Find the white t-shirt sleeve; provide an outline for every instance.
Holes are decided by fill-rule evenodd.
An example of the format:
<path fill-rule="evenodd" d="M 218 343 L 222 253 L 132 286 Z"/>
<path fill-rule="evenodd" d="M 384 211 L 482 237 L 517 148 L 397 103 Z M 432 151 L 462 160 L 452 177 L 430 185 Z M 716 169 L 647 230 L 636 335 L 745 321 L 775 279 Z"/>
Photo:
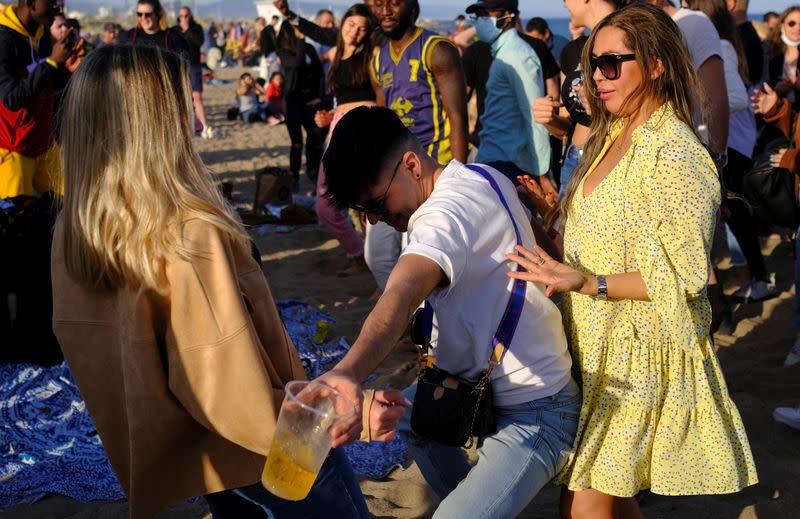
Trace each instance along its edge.
<path fill-rule="evenodd" d="M 702 12 L 681 8 L 674 14 L 673 19 L 681 31 L 694 65 L 695 69 L 699 69 L 712 55 L 722 57 L 722 53 L 719 35 L 710 19 Z"/>
<path fill-rule="evenodd" d="M 736 113 L 750 108 L 750 102 L 747 90 L 738 70 L 738 57 L 735 49 L 731 43 L 726 40 L 721 40 L 722 54 L 728 98 L 729 108 L 731 116 Z"/>
<path fill-rule="evenodd" d="M 465 268 L 469 250 L 465 231 L 462 226 L 453 216 L 442 210 L 437 210 L 414 216 L 415 220 L 413 229 L 408 235 L 408 244 L 404 249 L 402 255 L 415 254 L 428 258 L 437 264 L 448 278 L 451 287 L 457 284 Z"/>

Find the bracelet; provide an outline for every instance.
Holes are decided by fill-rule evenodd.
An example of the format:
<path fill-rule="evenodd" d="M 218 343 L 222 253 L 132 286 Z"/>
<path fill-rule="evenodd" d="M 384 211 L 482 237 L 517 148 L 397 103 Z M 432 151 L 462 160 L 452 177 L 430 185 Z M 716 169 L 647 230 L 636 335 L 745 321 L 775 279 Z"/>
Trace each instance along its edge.
<path fill-rule="evenodd" d="M 604 275 L 598 275 L 596 276 L 598 288 L 598 292 L 596 296 L 594 296 L 594 300 L 603 301 L 608 301 L 608 295 L 607 284 L 606 279 Z"/>

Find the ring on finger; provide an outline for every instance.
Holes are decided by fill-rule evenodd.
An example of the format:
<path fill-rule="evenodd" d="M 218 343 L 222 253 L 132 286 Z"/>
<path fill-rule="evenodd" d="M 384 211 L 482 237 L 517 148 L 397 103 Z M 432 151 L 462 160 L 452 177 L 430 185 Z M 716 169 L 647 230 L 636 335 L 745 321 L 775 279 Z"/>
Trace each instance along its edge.
<path fill-rule="evenodd" d="M 545 259 L 540 257 L 540 261 L 538 263 L 539 266 L 545 265 L 546 261 Z"/>

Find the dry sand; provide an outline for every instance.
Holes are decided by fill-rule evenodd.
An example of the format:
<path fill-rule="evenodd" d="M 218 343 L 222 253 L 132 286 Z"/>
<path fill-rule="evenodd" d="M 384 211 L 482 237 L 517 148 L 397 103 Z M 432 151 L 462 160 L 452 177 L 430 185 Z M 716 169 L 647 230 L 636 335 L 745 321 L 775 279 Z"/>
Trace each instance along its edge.
<path fill-rule="evenodd" d="M 771 414 L 774 406 L 800 404 L 800 366 L 785 370 L 781 363 L 794 338 L 791 244 L 773 237 L 765 246 L 768 268 L 777 272 L 782 294 L 778 299 L 737 309 L 736 317 L 741 320 L 733 337 L 718 337 L 719 355 L 732 396 L 744 418 L 762 482 L 735 495 L 673 498 L 644 494 L 641 506 L 647 518 L 709 519 L 800 518 L 800 433 L 772 420 Z M 307 226 L 285 234 L 270 234 L 255 238 L 263 256 L 265 271 L 277 299 L 297 299 L 313 304 L 337 319 L 330 332 L 353 341 L 373 302 L 370 297 L 376 287 L 369 273 L 340 279 L 334 273 L 346 264 L 345 254 L 320 226 Z M 234 84 L 206 88 L 205 101 L 212 126 L 219 131 L 218 139 L 195 141 L 203 158 L 219 179 L 233 182 L 236 205 L 252 205 L 255 169 L 270 165 L 288 167 L 289 141 L 284 126 L 249 125 L 224 119 L 227 108 L 234 104 Z M 386 480 L 361 482 L 371 512 L 377 517 L 417 518 L 430 516 L 438 501 L 412 462 L 407 469 L 394 471 Z M 128 509 L 124 502 L 99 502 L 84 504 L 59 496 L 51 496 L 34 505 L 17 507 L 0 512 L 0 518 L 126 518 Z M 403 387 L 414 379 L 414 353 L 407 340 L 382 364 L 376 385 Z M 557 518 L 558 488 L 546 487 L 520 517 L 531 518 Z M 160 518 L 183 519 L 211 517 L 202 504 L 178 506 L 160 514 Z M 236 79 L 243 69 L 221 69 L 218 78 Z M 300 191 L 311 194 L 312 184 L 304 176 Z"/>

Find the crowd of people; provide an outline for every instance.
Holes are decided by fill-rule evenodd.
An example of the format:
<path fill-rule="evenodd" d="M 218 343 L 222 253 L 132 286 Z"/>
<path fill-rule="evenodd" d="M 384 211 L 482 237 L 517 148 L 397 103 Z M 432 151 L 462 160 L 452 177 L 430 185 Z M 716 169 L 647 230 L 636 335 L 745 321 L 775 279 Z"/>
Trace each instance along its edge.
<path fill-rule="evenodd" d="M 137 0 L 135 28 L 106 24 L 100 41 L 88 41 L 55 1 L 20 0 L 0 14 L 0 238 L 4 276 L 0 285 L 0 333 L 19 342 L 36 340 L 38 351 L 2 360 L 51 364 L 67 359 L 135 517 L 147 517 L 180 500 L 203 495 L 214 517 L 370 517 L 365 501 L 340 446 L 358 440 L 385 441 L 401 434 L 426 481 L 441 499 L 433 517 L 516 517 L 549 481 L 561 485 L 562 518 L 642 518 L 636 495 L 646 489 L 662 495 L 732 494 L 759 481 L 745 430 L 714 351 L 714 335 L 734 332 L 733 303 L 752 304 L 779 295 L 761 251 L 761 235 L 786 226 L 757 212 L 752 178 L 759 163 L 787 173 L 791 233 L 798 231 L 800 6 L 765 15 L 763 39 L 747 17 L 747 0 L 567 0 L 570 38 L 555 34 L 542 17 L 522 21 L 517 0 L 477 0 L 450 36 L 419 26 L 420 0 L 371 0 L 350 6 L 339 21 L 326 9 L 310 21 L 294 12 L 288 0 L 274 2 L 280 17 L 203 28 L 183 6 L 172 28 L 160 0 Z M 376 303 L 344 360 L 318 379 L 351 399 L 358 413 L 332 433 L 332 450 L 306 500 L 294 502 L 271 495 L 259 482 L 286 382 L 306 378 L 241 220 L 224 199 L 194 148 L 194 137 L 215 138 L 203 104 L 204 70 L 236 61 L 259 70 L 241 74 L 235 92 L 240 120 L 285 125 L 291 144 L 287 163 L 297 186 L 302 166 L 315 187 L 318 220 L 339 241 L 349 260 L 340 277 L 370 271 L 377 282 Z M 363 392 L 362 385 L 403 336 L 413 315 L 430 319 L 421 379 L 412 387 Z M 784 365 L 800 364 L 800 260 L 795 260 L 795 340 Z M 717 266 L 727 255 L 739 271 L 739 288 L 726 296 Z M 479 409 L 458 392 L 487 397 L 490 423 L 459 419 Z M 775 419 L 800 430 L 800 406 L 775 408 Z M 451 436 L 478 436 L 477 463 Z M 467 103 L 474 94 L 478 115 L 471 121 Z M 349 215 L 366 220 L 362 237 Z"/>

